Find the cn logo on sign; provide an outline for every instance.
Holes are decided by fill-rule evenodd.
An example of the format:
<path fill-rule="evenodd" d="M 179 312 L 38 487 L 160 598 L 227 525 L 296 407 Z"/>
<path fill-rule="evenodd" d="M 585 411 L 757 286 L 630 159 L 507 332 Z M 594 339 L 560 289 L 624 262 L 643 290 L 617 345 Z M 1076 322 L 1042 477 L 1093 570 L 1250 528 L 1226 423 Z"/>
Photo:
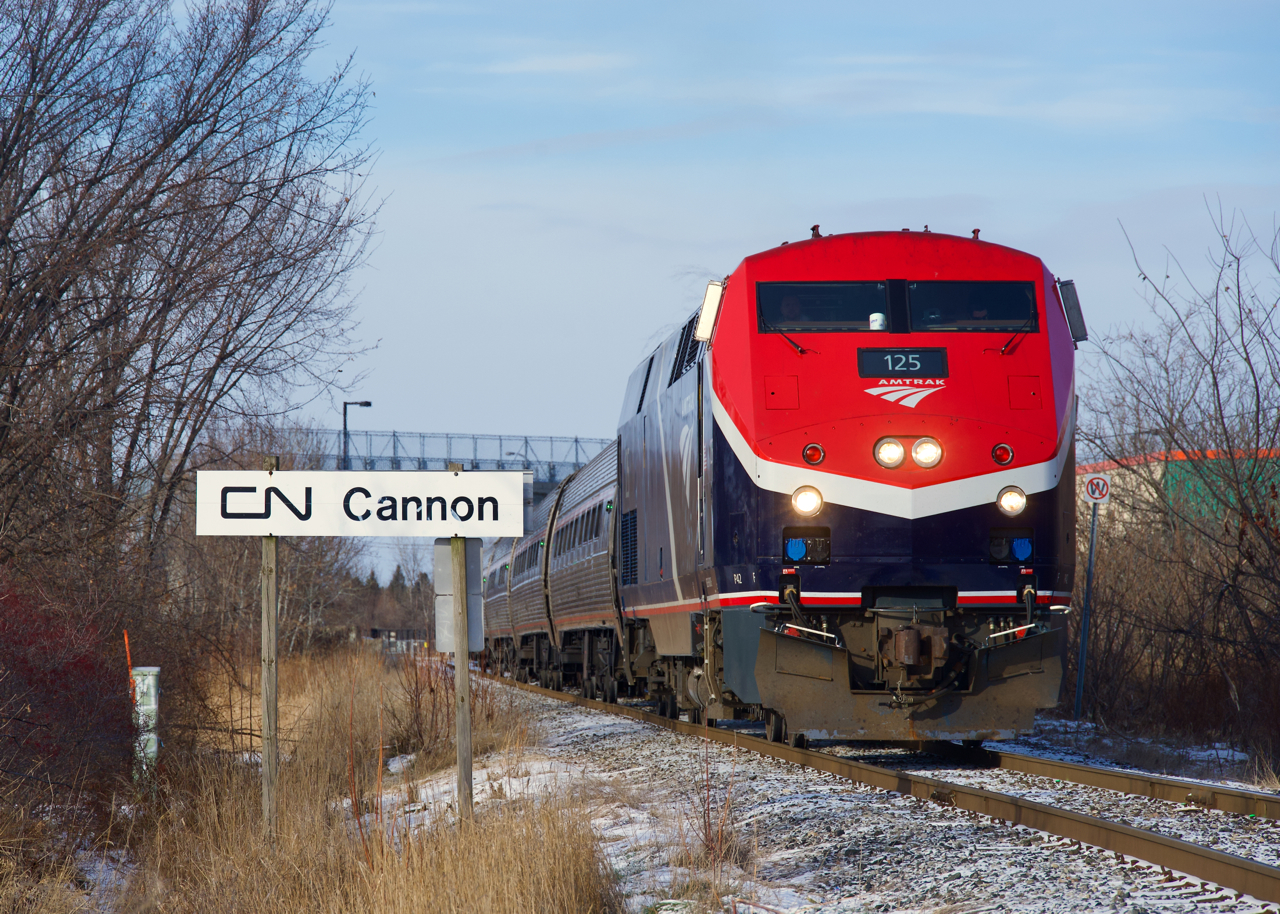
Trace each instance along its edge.
<path fill-rule="evenodd" d="M 1086 502 L 1094 504 L 1107 504 L 1110 498 L 1111 478 L 1109 474 L 1090 474 L 1085 477 L 1084 484 L 1084 491 Z"/>

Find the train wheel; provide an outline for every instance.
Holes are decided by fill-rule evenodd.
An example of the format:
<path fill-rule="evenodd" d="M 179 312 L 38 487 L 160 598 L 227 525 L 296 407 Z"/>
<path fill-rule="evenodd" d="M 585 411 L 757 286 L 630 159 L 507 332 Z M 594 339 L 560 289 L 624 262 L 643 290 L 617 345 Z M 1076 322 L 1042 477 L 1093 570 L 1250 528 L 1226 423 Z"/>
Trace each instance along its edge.
<path fill-rule="evenodd" d="M 612 704 L 618 704 L 618 685 L 616 680 L 610 680 L 606 687 L 605 701 Z"/>
<path fill-rule="evenodd" d="M 770 742 L 779 743 L 783 742 L 785 734 L 785 722 L 783 716 L 773 711 L 769 711 L 766 720 L 766 734 L 767 738 Z"/>
<path fill-rule="evenodd" d="M 802 749 L 807 748 L 808 743 L 806 735 L 802 732 L 796 732 L 798 733 L 791 734 L 788 741 L 793 748 Z"/>
<path fill-rule="evenodd" d="M 598 698 L 597 682 L 593 679 L 588 679 L 584 685 L 584 689 L 588 698 L 594 700 Z"/>

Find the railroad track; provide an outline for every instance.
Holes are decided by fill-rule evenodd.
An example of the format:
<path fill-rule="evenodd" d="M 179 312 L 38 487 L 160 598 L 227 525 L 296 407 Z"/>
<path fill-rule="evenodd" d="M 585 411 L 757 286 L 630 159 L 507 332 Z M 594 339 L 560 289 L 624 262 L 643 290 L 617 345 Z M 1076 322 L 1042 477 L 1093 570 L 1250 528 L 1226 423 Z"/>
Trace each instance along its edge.
<path fill-rule="evenodd" d="M 1280 903 L 1280 868 L 1134 827 L 1000 793 L 778 743 L 730 729 L 713 728 L 663 717 L 629 705 L 610 704 L 509 679 L 485 677 L 529 692 L 595 710 L 635 719 L 676 732 L 733 746 L 870 786 L 969 811 L 1015 825 L 1021 825 L 1188 875 L 1271 903 Z M 1131 772 L 1125 772 L 990 750 L 966 750 L 954 746 L 955 755 L 970 759 L 981 754 L 995 767 L 1074 782 L 1128 794 L 1209 807 L 1235 813 L 1277 818 L 1280 801 L 1267 795 Z"/>
<path fill-rule="evenodd" d="M 1103 768 L 991 749 L 970 750 L 953 744 L 928 744 L 924 750 L 995 768 L 1056 779 L 1131 795 L 1202 807 L 1239 815 L 1249 815 L 1280 821 L 1280 796 L 1140 772 Z"/>

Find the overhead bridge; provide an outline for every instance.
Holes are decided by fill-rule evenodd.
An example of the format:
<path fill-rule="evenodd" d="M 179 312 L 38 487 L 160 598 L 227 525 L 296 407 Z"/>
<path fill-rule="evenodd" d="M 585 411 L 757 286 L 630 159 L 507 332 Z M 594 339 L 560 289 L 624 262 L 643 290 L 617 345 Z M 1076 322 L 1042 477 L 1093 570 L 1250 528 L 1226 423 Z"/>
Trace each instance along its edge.
<path fill-rule="evenodd" d="M 349 469 L 406 471 L 443 470 L 451 463 L 458 463 L 468 470 L 517 470 L 533 472 L 535 497 L 539 497 L 599 453 L 612 439 L 578 437 L 475 435 L 386 431 L 349 431 L 345 450 L 342 430 L 308 429 L 298 433 L 303 444 L 294 464 L 300 469 L 332 470 L 343 469 L 345 452 Z"/>

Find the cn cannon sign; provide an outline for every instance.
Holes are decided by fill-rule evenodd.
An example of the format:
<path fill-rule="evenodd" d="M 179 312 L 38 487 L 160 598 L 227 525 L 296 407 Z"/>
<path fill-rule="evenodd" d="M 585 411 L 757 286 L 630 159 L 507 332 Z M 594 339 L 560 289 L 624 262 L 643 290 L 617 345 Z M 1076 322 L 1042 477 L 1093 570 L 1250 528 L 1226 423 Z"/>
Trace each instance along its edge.
<path fill-rule="evenodd" d="M 312 536 L 517 537 L 524 534 L 523 499 L 524 476 L 522 472 L 200 471 L 197 475 L 197 535 Z"/>

